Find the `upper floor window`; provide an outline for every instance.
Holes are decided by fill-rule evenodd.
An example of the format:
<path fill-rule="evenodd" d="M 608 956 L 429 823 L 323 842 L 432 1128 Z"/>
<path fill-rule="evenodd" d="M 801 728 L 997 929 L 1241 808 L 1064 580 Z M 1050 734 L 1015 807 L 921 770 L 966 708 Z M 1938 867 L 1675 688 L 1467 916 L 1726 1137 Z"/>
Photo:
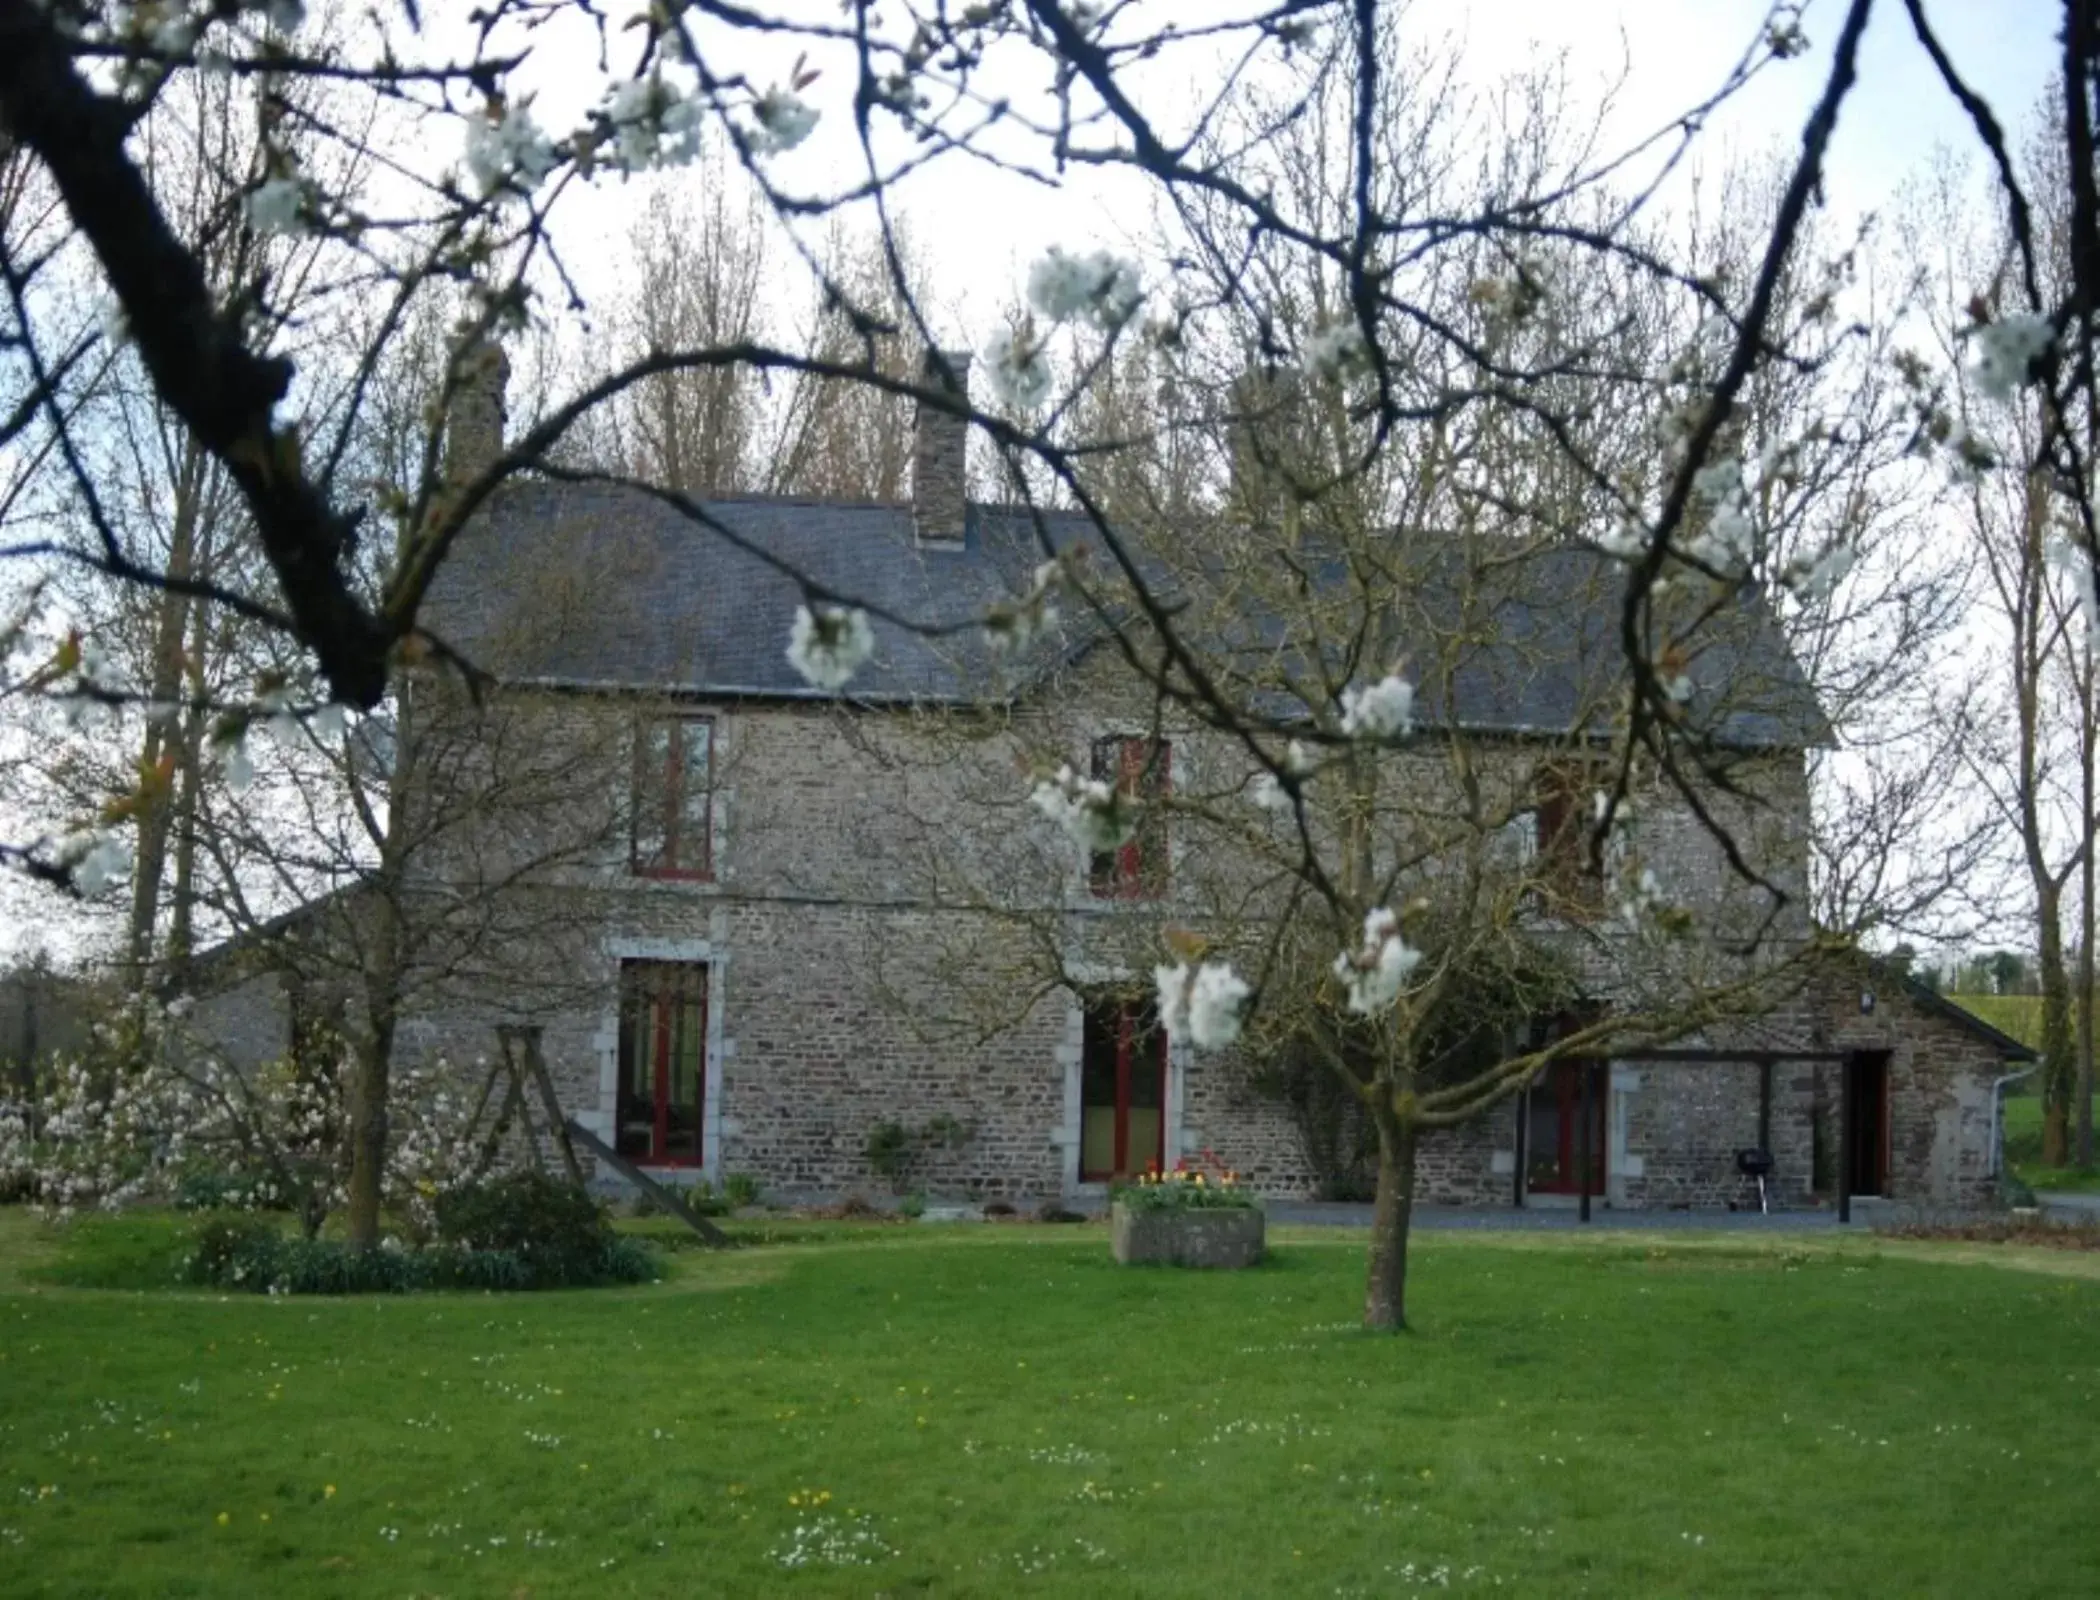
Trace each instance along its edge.
<path fill-rule="evenodd" d="M 1164 895 L 1168 886 L 1169 846 L 1166 813 L 1157 803 L 1171 794 L 1171 746 L 1167 741 L 1144 737 L 1110 736 L 1094 741 L 1091 776 L 1144 803 L 1135 834 L 1116 850 L 1092 855 L 1088 880 L 1092 894 L 1099 898 L 1154 898 Z"/>
<path fill-rule="evenodd" d="M 1542 889 L 1555 900 L 1572 907 L 1589 908 L 1603 903 L 1603 875 L 1591 847 L 1592 801 L 1596 774 L 1580 762 L 1554 762 L 1540 767 L 1537 782 L 1535 865 Z"/>
<path fill-rule="evenodd" d="M 711 846 L 713 719 L 702 716 L 650 718 L 638 727 L 635 750 L 631 867 L 636 874 L 681 878 L 708 878 L 712 871 Z"/>

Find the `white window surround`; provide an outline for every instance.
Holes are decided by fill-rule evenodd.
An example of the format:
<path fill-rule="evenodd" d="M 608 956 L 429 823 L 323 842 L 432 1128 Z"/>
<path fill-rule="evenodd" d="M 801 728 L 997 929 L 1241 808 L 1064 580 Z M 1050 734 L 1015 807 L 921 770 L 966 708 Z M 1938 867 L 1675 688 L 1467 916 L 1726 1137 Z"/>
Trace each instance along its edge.
<path fill-rule="evenodd" d="M 1053 1059 L 1063 1073 L 1063 1123 L 1050 1133 L 1050 1143 L 1061 1148 L 1061 1190 L 1065 1197 L 1106 1194 L 1109 1185 L 1101 1181 L 1082 1182 L 1079 1173 L 1082 1122 L 1082 1091 L 1085 1002 L 1076 991 L 1070 991 L 1063 1039 L 1053 1050 Z M 1199 1147 L 1197 1136 L 1184 1127 L 1185 1076 L 1192 1060 L 1186 1043 L 1170 1040 L 1167 1053 L 1164 1146 L 1169 1162 Z M 1128 970 L 1073 962 L 1067 968 L 1074 982 L 1088 984 L 1129 983 L 1134 981 Z"/>
<path fill-rule="evenodd" d="M 609 1144 L 616 1144 L 619 1055 L 619 1004 L 617 974 L 621 961 L 640 960 L 704 964 L 708 970 L 702 1110 L 702 1147 L 700 1168 L 643 1168 L 668 1182 L 689 1181 L 696 1176 L 719 1183 L 721 1171 L 721 1136 L 725 1131 L 721 1115 L 721 1083 L 724 1066 L 734 1054 L 734 1042 L 724 1034 L 727 953 L 712 939 L 608 938 L 602 946 L 615 975 L 613 994 L 592 1041 L 599 1060 L 598 1108 L 579 1111 L 578 1118 Z"/>

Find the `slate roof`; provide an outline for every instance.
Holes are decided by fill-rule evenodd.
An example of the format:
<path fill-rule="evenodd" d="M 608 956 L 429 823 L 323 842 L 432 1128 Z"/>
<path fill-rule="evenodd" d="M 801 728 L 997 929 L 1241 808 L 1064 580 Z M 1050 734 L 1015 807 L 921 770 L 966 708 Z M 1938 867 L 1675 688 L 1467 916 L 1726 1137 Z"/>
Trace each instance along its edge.
<path fill-rule="evenodd" d="M 1037 523 L 1026 511 L 973 505 L 961 548 L 918 545 L 907 505 L 734 497 L 705 504 L 727 540 L 655 497 L 627 486 L 520 481 L 505 487 L 457 545 L 434 586 L 425 618 L 436 633 L 506 682 L 774 699 L 822 698 L 789 665 L 784 649 L 800 589 L 791 572 L 807 572 L 835 593 L 945 633 L 930 639 L 877 617 L 875 656 L 850 685 L 850 698 L 866 703 L 959 702 L 1008 692 L 974 625 L 991 603 L 1022 592 L 1042 553 Z M 1451 664 L 1448 689 L 1423 688 L 1418 714 L 1427 722 L 1451 715 L 1473 730 L 1562 734 L 1579 713 L 1600 720 L 1619 680 L 1618 625 L 1622 567 L 1582 547 L 1536 550 L 1502 570 L 1486 588 L 1469 580 L 1471 644 Z M 1721 707 L 1713 735 L 1740 748 L 1795 748 L 1826 742 L 1830 733 L 1812 692 L 1761 602 L 1751 594 L 1709 627 L 1689 669 L 1702 701 Z M 1242 614 L 1217 642 L 1222 649 L 1271 650 L 1282 628 L 1275 620 Z M 1089 542 L 1092 526 L 1081 514 L 1047 513 L 1042 526 L 1055 549 Z M 1437 638 L 1449 632 L 1450 612 L 1431 573 L 1414 602 Z M 1061 659 L 1054 648 L 1031 665 L 1038 677 Z M 1085 639 L 1065 639 L 1064 658 L 1084 650 Z"/>

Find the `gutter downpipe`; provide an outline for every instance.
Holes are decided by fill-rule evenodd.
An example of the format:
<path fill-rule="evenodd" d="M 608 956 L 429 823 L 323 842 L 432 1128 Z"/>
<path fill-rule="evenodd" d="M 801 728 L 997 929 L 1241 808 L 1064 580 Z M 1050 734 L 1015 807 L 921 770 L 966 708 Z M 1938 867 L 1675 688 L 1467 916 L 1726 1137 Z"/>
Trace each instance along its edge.
<path fill-rule="evenodd" d="M 1990 1145 L 1991 1161 L 1990 1176 L 1995 1179 L 2003 1176 L 2002 1141 L 2002 1092 L 2006 1085 L 2032 1075 L 2038 1068 L 2031 1066 L 2018 1072 L 2006 1074 L 1995 1079 L 1991 1086 L 1991 1124 Z"/>

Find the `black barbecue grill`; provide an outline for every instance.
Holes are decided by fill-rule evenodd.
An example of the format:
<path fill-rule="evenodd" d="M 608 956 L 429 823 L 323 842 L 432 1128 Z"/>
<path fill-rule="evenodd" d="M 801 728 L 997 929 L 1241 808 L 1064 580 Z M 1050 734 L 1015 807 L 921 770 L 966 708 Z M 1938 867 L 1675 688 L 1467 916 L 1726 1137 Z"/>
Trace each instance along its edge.
<path fill-rule="evenodd" d="M 1769 1214 L 1769 1207 L 1766 1181 L 1774 1166 L 1773 1157 L 1767 1149 L 1753 1148 L 1738 1148 L 1735 1157 L 1738 1170 L 1744 1177 L 1755 1180 L 1758 1190 L 1761 1213 Z"/>

